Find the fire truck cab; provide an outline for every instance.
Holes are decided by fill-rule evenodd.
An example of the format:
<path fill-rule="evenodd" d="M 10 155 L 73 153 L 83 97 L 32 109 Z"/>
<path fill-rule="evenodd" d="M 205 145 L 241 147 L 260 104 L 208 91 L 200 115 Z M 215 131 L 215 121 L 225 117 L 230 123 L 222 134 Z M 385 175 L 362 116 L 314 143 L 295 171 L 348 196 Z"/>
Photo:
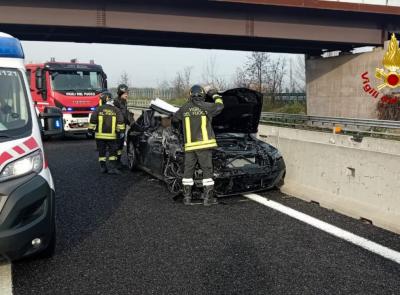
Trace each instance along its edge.
<path fill-rule="evenodd" d="M 51 61 L 41 64 L 27 64 L 26 66 L 28 79 L 32 98 L 40 113 L 42 113 L 45 107 L 50 106 L 61 108 L 63 115 L 63 130 L 64 134 L 87 134 L 87 130 L 89 122 L 90 114 L 95 110 L 99 103 L 99 97 L 100 93 L 107 89 L 107 81 L 106 76 L 101 66 L 94 64 L 93 60 L 89 64 L 81 63 L 76 63 L 76 59 L 69 62 L 56 62 L 53 57 Z"/>
<path fill-rule="evenodd" d="M 57 109 L 45 108 L 40 119 L 31 98 L 24 63 L 24 53 L 19 40 L 7 34 L 0 32 L 0 260 L 10 261 L 33 255 L 51 256 L 54 252 L 56 231 L 55 224 L 55 192 L 53 180 L 45 157 L 41 135 L 42 131 L 57 134 L 62 133 L 61 122 L 61 112 L 57 113 Z M 45 130 L 40 127 L 39 119 L 44 122 Z"/>

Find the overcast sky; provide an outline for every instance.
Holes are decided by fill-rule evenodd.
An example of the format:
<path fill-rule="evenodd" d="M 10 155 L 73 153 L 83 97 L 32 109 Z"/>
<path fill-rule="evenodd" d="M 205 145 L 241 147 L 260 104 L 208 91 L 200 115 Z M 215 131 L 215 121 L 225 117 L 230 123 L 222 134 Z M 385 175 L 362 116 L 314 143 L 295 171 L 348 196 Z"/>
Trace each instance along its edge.
<path fill-rule="evenodd" d="M 209 50 L 199 49 L 125 45 L 95 44 L 70 43 L 58 42 L 40 42 L 24 41 L 23 44 L 27 62 L 40 62 L 49 61 L 51 57 L 55 57 L 57 61 L 69 61 L 74 58 L 77 58 L 79 62 L 88 62 L 93 58 L 97 64 L 102 65 L 105 72 L 107 73 L 109 84 L 112 87 L 116 85 L 120 79 L 122 71 L 126 71 L 129 74 L 131 83 L 133 87 L 157 87 L 161 82 L 165 80 L 169 82 L 174 78 L 177 72 L 183 70 L 184 67 L 189 66 L 193 67 L 192 77 L 192 83 L 200 82 L 205 66 L 211 59 L 215 60 L 217 74 L 221 77 L 230 82 L 237 68 L 241 66 L 246 62 L 246 57 L 250 52 L 221 50 Z"/>

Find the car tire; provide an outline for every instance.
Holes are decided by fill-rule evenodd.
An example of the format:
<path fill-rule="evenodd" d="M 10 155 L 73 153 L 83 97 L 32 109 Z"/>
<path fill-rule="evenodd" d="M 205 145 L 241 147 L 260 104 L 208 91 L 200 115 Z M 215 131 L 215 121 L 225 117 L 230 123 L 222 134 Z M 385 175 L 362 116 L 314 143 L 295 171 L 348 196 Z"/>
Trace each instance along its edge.
<path fill-rule="evenodd" d="M 127 156 L 128 168 L 132 171 L 134 171 L 136 169 L 137 161 L 137 157 L 134 145 L 135 144 L 131 141 L 130 140 L 127 144 L 126 152 Z"/>
<path fill-rule="evenodd" d="M 178 167 L 176 163 L 171 163 L 167 160 L 167 164 L 165 167 L 163 175 L 164 175 L 164 181 L 166 184 L 168 191 L 173 194 L 177 194 L 181 193 L 183 188 L 182 183 L 182 176 L 183 172 L 181 169 L 182 167 Z"/>
<path fill-rule="evenodd" d="M 277 183 L 275 186 L 276 189 L 280 190 L 280 189 L 284 184 L 284 182 L 285 176 L 286 172 Z"/>

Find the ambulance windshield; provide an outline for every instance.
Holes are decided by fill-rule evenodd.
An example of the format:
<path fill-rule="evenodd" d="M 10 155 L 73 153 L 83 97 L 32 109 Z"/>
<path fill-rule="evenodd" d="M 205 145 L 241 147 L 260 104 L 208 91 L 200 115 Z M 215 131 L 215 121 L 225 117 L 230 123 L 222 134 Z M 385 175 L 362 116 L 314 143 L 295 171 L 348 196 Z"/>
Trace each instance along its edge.
<path fill-rule="evenodd" d="M 31 124 L 28 99 L 27 97 L 25 88 L 23 84 L 22 73 L 16 69 L 0 68 L 0 141 L 5 141 L 11 138 L 19 137 L 31 130 Z"/>

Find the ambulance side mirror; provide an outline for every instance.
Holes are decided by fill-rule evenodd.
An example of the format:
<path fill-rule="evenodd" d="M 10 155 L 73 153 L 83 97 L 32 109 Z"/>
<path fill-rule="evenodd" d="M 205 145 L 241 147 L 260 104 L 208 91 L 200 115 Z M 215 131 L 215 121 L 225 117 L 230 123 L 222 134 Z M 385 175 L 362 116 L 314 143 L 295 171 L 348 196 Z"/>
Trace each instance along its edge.
<path fill-rule="evenodd" d="M 63 116 L 62 111 L 60 108 L 54 107 L 47 107 L 44 109 L 44 113 L 40 113 L 39 117 L 42 127 L 42 132 L 44 136 L 48 137 L 53 136 L 57 136 L 62 135 L 63 131 Z"/>

